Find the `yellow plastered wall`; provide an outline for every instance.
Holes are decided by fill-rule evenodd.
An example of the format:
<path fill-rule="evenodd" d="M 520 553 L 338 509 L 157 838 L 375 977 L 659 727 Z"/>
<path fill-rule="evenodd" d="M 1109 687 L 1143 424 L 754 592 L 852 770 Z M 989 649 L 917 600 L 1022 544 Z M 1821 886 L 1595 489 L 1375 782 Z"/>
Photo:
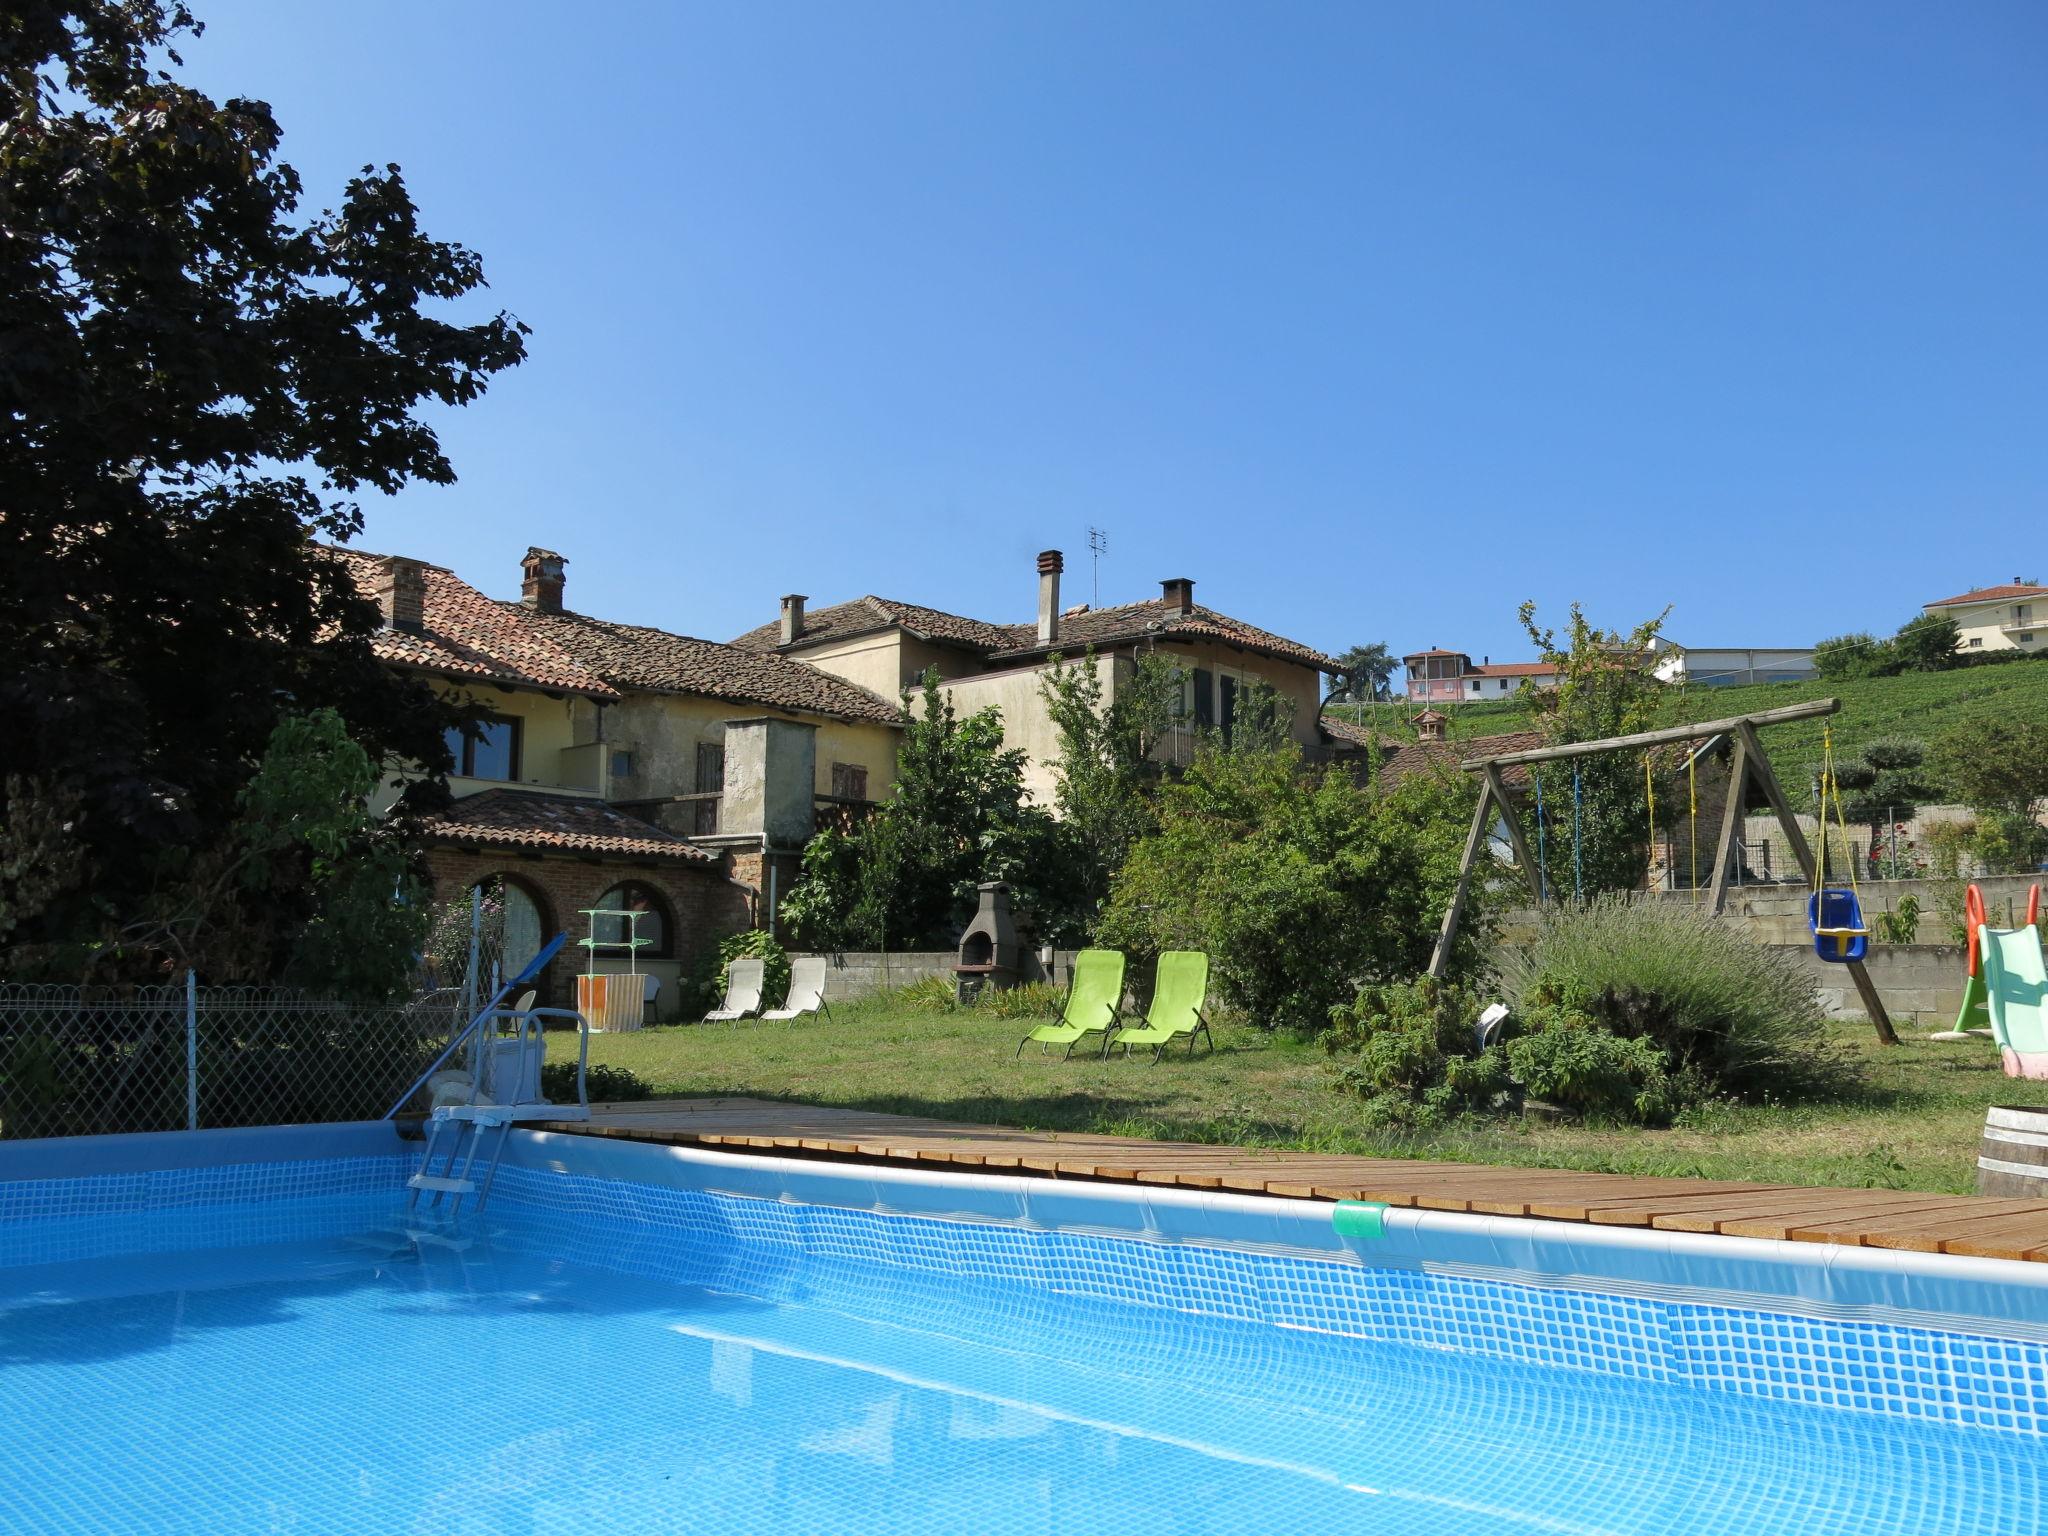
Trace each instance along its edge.
<path fill-rule="evenodd" d="M 973 654 L 958 647 L 934 645 L 893 629 L 807 646 L 791 653 L 794 658 L 865 688 L 892 702 L 907 690 L 915 690 L 927 668 L 937 667 L 942 677 L 949 678 L 974 670 L 979 662 Z"/>
<path fill-rule="evenodd" d="M 648 799 L 696 792 L 697 747 L 701 744 L 723 745 L 727 719 L 769 716 L 816 725 L 816 794 L 831 795 L 835 761 L 866 768 L 869 800 L 888 799 L 895 774 L 897 730 L 878 723 L 842 721 L 688 695 L 634 694 L 607 708 L 606 734 L 610 749 L 631 751 L 631 772 L 612 778 L 610 794 L 614 800 Z"/>
<path fill-rule="evenodd" d="M 1229 675 L 1241 684 L 1264 683 L 1292 705 L 1291 736 L 1306 745 L 1318 740 L 1315 722 L 1322 698 L 1323 675 L 1312 667 L 1245 652 L 1218 642 L 1177 640 L 1162 642 L 1157 649 L 1184 672 L 1190 699 L 1195 669 L 1207 670 L 1219 678 Z"/>
<path fill-rule="evenodd" d="M 535 690 L 473 687 L 453 687 L 442 690 L 451 698 L 466 699 L 489 714 L 519 720 L 521 737 L 517 783 L 535 787 L 603 792 L 600 734 L 600 705 L 594 700 L 578 695 L 552 696 Z M 451 777 L 451 787 L 456 794 L 472 793 L 507 781 Z"/>

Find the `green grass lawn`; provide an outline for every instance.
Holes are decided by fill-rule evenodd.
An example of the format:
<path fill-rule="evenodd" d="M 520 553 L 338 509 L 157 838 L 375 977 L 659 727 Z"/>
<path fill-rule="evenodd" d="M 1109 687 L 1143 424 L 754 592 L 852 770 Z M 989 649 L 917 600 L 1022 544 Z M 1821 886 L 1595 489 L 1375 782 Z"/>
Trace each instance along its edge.
<path fill-rule="evenodd" d="M 972 1012 L 921 1016 L 876 1003 L 842 1009 L 840 1022 L 797 1026 L 675 1027 L 592 1038 L 592 1061 L 630 1069 L 665 1095 L 739 1095 L 908 1113 L 1013 1126 L 1481 1163 L 1968 1193 L 1984 1108 L 2025 1092 L 2002 1076 L 1991 1043 L 1877 1045 L 1863 1024 L 1841 1026 L 1838 1042 L 1865 1067 L 1864 1086 L 1852 1099 L 1821 1105 L 1708 1109 L 1664 1131 L 1513 1120 L 1467 1122 L 1423 1135 L 1390 1135 L 1363 1127 L 1354 1101 L 1334 1090 L 1323 1051 L 1313 1043 L 1228 1024 L 1219 1027 L 1217 1055 L 1129 1061 L 1011 1055 L 1030 1023 L 995 1020 Z M 573 1038 L 551 1039 L 551 1059 L 573 1058 Z"/>

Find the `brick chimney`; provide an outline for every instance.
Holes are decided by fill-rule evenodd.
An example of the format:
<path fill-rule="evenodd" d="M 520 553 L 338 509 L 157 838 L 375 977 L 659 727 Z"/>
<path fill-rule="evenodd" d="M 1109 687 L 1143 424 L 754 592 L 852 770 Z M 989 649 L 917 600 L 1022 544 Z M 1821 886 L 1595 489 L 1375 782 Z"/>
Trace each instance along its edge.
<path fill-rule="evenodd" d="M 1037 619 L 1037 640 L 1040 645 L 1050 645 L 1058 642 L 1060 622 L 1060 577 L 1063 570 L 1063 554 L 1057 549 L 1042 551 L 1036 559 L 1039 579 Z"/>
<path fill-rule="evenodd" d="M 558 552 L 530 546 L 522 562 L 521 602 L 525 605 L 543 613 L 558 614 L 564 611 L 565 568 L 566 560 Z"/>
<path fill-rule="evenodd" d="M 1446 739 L 1447 716 L 1433 709 L 1426 709 L 1411 720 L 1419 741 L 1428 742 L 1442 741 Z"/>
<path fill-rule="evenodd" d="M 780 645 L 790 645 L 804 634 L 806 594 L 787 594 L 780 599 Z"/>
<path fill-rule="evenodd" d="M 1172 578 L 1161 581 L 1162 595 L 1167 608 L 1183 614 L 1189 612 L 1193 605 L 1193 580 L 1188 578 Z"/>
<path fill-rule="evenodd" d="M 373 594 L 379 608 L 384 628 L 419 634 L 424 629 L 425 578 L 423 563 L 407 557 L 389 556 L 380 563 L 373 584 Z"/>

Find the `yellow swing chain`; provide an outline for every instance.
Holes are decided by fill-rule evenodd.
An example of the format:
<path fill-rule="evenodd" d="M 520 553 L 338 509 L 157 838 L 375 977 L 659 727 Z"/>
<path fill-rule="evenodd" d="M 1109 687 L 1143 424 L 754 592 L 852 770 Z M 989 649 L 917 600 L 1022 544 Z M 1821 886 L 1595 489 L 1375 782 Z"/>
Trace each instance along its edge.
<path fill-rule="evenodd" d="M 1646 749 L 1643 758 L 1649 829 L 1649 868 L 1646 872 L 1646 884 L 1648 884 L 1648 876 L 1655 871 L 1657 854 L 1656 812 L 1651 757 L 1650 751 Z"/>
<path fill-rule="evenodd" d="M 1694 891 L 1698 890 L 1697 803 L 1696 765 L 1697 753 L 1688 742 L 1688 757 L 1687 761 L 1690 851 L 1689 884 Z"/>
<path fill-rule="evenodd" d="M 1838 826 L 1843 839 L 1851 892 L 1860 894 L 1856 871 L 1856 864 L 1846 825 L 1846 820 L 1833 761 L 1831 725 L 1823 725 L 1824 739 L 1822 793 L 1822 803 L 1818 820 L 1823 852 L 1823 868 L 1827 841 L 1826 812 L 1828 800 L 1832 798 Z"/>

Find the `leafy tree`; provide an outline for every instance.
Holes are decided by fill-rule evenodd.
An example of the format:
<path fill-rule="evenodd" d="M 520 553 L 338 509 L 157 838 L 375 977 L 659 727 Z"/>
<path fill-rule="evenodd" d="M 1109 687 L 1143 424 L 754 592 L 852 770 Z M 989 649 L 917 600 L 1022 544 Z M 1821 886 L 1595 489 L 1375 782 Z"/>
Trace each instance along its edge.
<path fill-rule="evenodd" d="M 2034 867 L 2048 852 L 2048 838 L 2038 821 L 2044 800 L 2048 800 L 2048 723 L 2035 719 L 2007 718 L 1955 726 L 1934 741 L 1930 758 L 1942 781 L 1980 816 L 1979 853 L 1991 868 Z"/>
<path fill-rule="evenodd" d="M 1340 669 L 1329 694 L 1330 700 L 1357 704 L 1385 701 L 1391 697 L 1391 677 L 1399 665 L 1385 642 L 1353 646 L 1337 658 Z"/>
<path fill-rule="evenodd" d="M 284 981 L 320 995 L 362 1002 L 383 1002 L 405 994 L 414 980 L 433 916 L 412 866 L 401 824 L 371 813 L 367 804 L 378 783 L 377 771 L 335 711 L 326 709 L 284 717 L 274 729 L 258 768 L 238 796 L 238 816 L 222 836 L 194 855 L 187 877 L 152 894 L 141 916 L 115 932 L 114 943 L 97 951 L 93 964 L 119 966 L 127 951 L 167 958 L 213 982 Z"/>
<path fill-rule="evenodd" d="M 1546 740 L 1555 746 L 1630 734 L 1650 728 L 1663 684 L 1653 675 L 1651 646 L 1662 627 L 1664 614 L 1643 622 L 1627 633 L 1602 630 L 1586 620 L 1578 603 L 1571 606 L 1562 643 L 1554 630 L 1537 626 L 1534 602 L 1525 602 L 1518 616 L 1543 660 L 1557 674 L 1557 685 L 1527 694 Z M 1558 815 L 1571 818 L 1577 769 L 1577 868 L 1585 895 L 1636 889 L 1644 879 L 1649 853 L 1649 811 L 1646 802 L 1642 756 L 1616 751 L 1537 768 L 1547 806 L 1565 808 Z M 1568 819 L 1557 828 L 1560 837 L 1571 839 L 1574 828 Z"/>
<path fill-rule="evenodd" d="M 1037 918 L 1041 937 L 1064 943 L 1078 936 L 1080 865 L 1073 836 L 1047 810 L 1031 805 L 1022 779 L 1027 753 L 1004 747 L 1000 713 L 990 708 L 959 720 L 932 669 L 925 674 L 919 706 L 903 698 L 904 725 L 893 797 L 851 832 L 826 831 L 806 846 L 802 873 L 782 904 L 781 915 L 801 941 L 812 946 L 875 949 L 951 943 L 973 909 L 979 881 L 1008 880 L 1018 909 Z"/>
<path fill-rule="evenodd" d="M 1960 645 L 1960 629 L 1956 620 L 1948 615 L 1922 614 L 1902 625 L 1888 645 L 1899 671 L 1936 671 L 1948 669 L 1956 664 Z"/>
<path fill-rule="evenodd" d="M 1471 785 L 1419 775 L 1393 786 L 1361 785 L 1341 768 L 1305 768 L 1299 746 L 1289 741 L 1260 750 L 1227 750 L 1214 740 L 1203 744 L 1185 775 L 1159 789 L 1158 831 L 1138 843 L 1115 879 L 1100 931 L 1104 941 L 1148 955 L 1177 947 L 1209 952 L 1220 990 L 1259 1026 L 1319 1030 L 1360 984 L 1410 977 L 1426 967 L 1439 919 L 1454 887 L 1474 791 Z M 1462 930 L 1452 964 L 1461 973 L 1476 965 L 1482 918 Z"/>
<path fill-rule="evenodd" d="M 1165 656 L 1149 652 L 1115 680 L 1114 693 L 1105 701 L 1104 672 L 1112 663 L 1098 659 L 1091 649 L 1080 665 L 1068 666 L 1056 654 L 1041 682 L 1041 694 L 1060 742 L 1054 769 L 1060 814 L 1082 856 L 1082 898 L 1092 914 L 1107 896 L 1111 876 L 1123 863 L 1131 846 L 1154 826 L 1149 794 L 1163 770 L 1154 752 L 1175 718 L 1181 694 L 1180 673 Z"/>
<path fill-rule="evenodd" d="M 1836 783 L 1842 795 L 1842 810 L 1846 819 L 1863 824 L 1870 830 L 1870 848 L 1874 856 L 1881 851 L 1894 817 L 1909 818 L 1915 809 L 1940 797 L 1925 771 L 1926 745 L 1915 738 L 1886 736 L 1866 743 L 1856 754 L 1836 765 Z"/>
<path fill-rule="evenodd" d="M 525 327 L 504 313 L 465 320 L 434 313 L 483 285 L 479 258 L 424 233 L 397 168 L 366 168 L 346 184 L 335 210 L 302 217 L 299 176 L 279 158 L 280 127 L 260 100 L 214 100 L 157 67 L 198 24 L 176 0 L 30 0 L 0 27 L 0 290 L 8 295 L 0 375 L 0 634 L 4 815 L 72 796 L 81 876 L 16 924 L 15 941 L 49 943 L 135 922 L 157 893 L 194 877 L 194 852 L 217 845 L 283 711 L 334 707 L 372 759 L 442 764 L 445 712 L 426 688 L 378 664 L 367 643 L 377 615 L 312 538 L 348 539 L 362 525 L 354 494 L 454 478 L 434 433 L 415 413 L 421 404 L 465 405 L 524 354 Z"/>
<path fill-rule="evenodd" d="M 1866 632 L 1852 632 L 1823 640 L 1816 645 L 1813 658 L 1817 675 L 1824 681 L 1842 681 L 1889 675 L 1895 670 L 1893 654 L 1889 642 L 1883 641 Z"/>

